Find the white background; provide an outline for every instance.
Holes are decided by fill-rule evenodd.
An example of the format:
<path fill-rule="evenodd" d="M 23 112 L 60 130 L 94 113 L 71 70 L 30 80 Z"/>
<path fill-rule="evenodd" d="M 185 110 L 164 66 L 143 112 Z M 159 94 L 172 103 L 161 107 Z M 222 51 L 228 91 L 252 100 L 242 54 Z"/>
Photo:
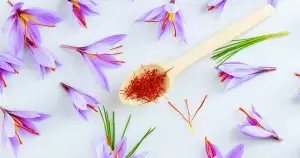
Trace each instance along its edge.
<path fill-rule="evenodd" d="M 158 27 L 154 24 L 134 23 L 134 21 L 145 12 L 167 2 L 166 0 L 136 0 L 132 2 L 125 0 L 100 0 L 99 4 L 100 16 L 87 17 L 88 29 L 81 28 L 73 19 L 70 6 L 66 4 L 65 0 L 24 0 L 26 7 L 40 7 L 50 9 L 57 12 L 64 20 L 55 28 L 40 28 L 44 45 L 50 49 L 62 62 L 63 66 L 55 72 L 47 76 L 44 80 L 40 80 L 38 73 L 35 69 L 30 58 L 25 57 L 25 64 L 21 67 L 19 75 L 6 77 L 8 86 L 1 97 L 1 106 L 12 109 L 41 111 L 53 115 L 50 119 L 37 124 L 42 136 L 37 137 L 22 135 L 24 143 L 20 150 L 20 158 L 85 158 L 94 157 L 95 151 L 91 145 L 93 140 L 101 138 L 103 134 L 102 124 L 98 113 L 90 113 L 88 122 L 82 120 L 73 109 L 71 101 L 58 84 L 62 81 L 96 96 L 109 110 L 116 109 L 118 134 L 119 135 L 128 114 L 133 113 L 132 121 L 127 135 L 130 148 L 136 143 L 148 128 L 156 126 L 157 130 L 144 142 L 138 152 L 149 151 L 147 158 L 198 158 L 205 157 L 204 150 L 204 136 L 208 136 L 225 154 L 234 146 L 239 143 L 245 143 L 244 158 L 297 158 L 300 154 L 300 101 L 292 101 L 300 86 L 300 80 L 293 76 L 293 72 L 300 72 L 300 0 L 284 0 L 279 6 L 275 15 L 246 34 L 246 37 L 285 30 L 289 30 L 291 35 L 283 38 L 267 41 L 250 48 L 236 55 L 233 59 L 253 65 L 266 66 L 276 66 L 279 70 L 262 75 L 230 91 L 224 91 L 224 85 L 220 84 L 214 69 L 215 63 L 207 57 L 187 70 L 178 77 L 171 92 L 167 96 L 172 99 L 175 104 L 184 110 L 183 98 L 188 97 L 191 106 L 194 110 L 206 93 L 210 96 L 194 122 L 195 136 L 191 135 L 185 123 L 167 104 L 165 100 L 161 100 L 159 104 L 139 107 L 131 107 L 120 103 L 118 99 L 118 90 L 125 76 L 134 69 L 144 63 L 160 61 L 168 61 L 183 55 L 190 49 L 202 42 L 216 32 L 251 11 L 263 5 L 266 0 L 228 0 L 228 4 L 222 14 L 205 12 L 205 6 L 206 0 L 178 0 L 178 5 L 182 10 L 185 19 L 188 44 L 180 44 L 178 39 L 173 38 L 171 32 L 166 34 L 160 41 L 156 40 Z M 112 90 L 107 93 L 97 81 L 96 76 L 87 66 L 78 53 L 64 50 L 58 47 L 61 44 L 86 45 L 107 36 L 119 33 L 125 33 L 129 35 L 125 42 L 124 54 L 117 57 L 127 62 L 122 68 L 106 70 Z M 254 104 L 257 109 L 285 141 L 279 142 L 268 140 L 254 140 L 242 135 L 235 126 L 245 120 L 237 110 L 239 106 L 249 107 Z M 5 1 L 0 1 L 0 24 L 2 27 L 11 10 Z M 0 51 L 7 51 L 7 37 L 1 35 Z M 12 158 L 12 154 L 4 147 L 0 153 L 0 158 Z"/>

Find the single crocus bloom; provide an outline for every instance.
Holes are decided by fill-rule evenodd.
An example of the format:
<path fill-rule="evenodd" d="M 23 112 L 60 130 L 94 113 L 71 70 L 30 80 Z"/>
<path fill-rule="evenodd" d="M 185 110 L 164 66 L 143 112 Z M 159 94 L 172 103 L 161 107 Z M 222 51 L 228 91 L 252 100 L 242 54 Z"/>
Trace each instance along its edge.
<path fill-rule="evenodd" d="M 18 70 L 17 72 L 16 67 L 21 65 L 22 63 L 22 61 L 18 58 L 8 53 L 0 53 L 0 92 L 3 93 L 3 88 L 7 87 L 7 85 L 5 81 L 3 76 L 6 75 L 14 74 L 18 74 Z"/>
<path fill-rule="evenodd" d="M 27 37 L 37 45 L 41 44 L 41 39 L 39 29 L 38 31 L 38 26 L 54 27 L 57 23 L 61 21 L 61 20 L 54 12 L 38 8 L 24 9 L 22 9 L 24 3 L 22 2 L 16 3 L 15 5 L 8 1 L 8 2 L 13 8 L 10 15 L 3 28 L 3 32 L 9 32 L 9 37 L 8 43 L 12 53 L 17 56 L 20 57 L 22 56 L 21 52 L 24 47 L 25 39 Z"/>
<path fill-rule="evenodd" d="M 20 145 L 23 144 L 19 132 L 22 131 L 35 135 L 39 135 L 39 132 L 33 122 L 41 121 L 48 118 L 50 116 L 48 115 L 43 113 L 28 111 L 14 111 L 8 110 L 2 107 L 0 107 L 1 111 L 3 115 L 3 121 L 1 131 L 2 129 L 2 145 L 4 145 L 8 144 L 8 146 L 12 152 L 13 152 L 16 157 L 18 156 L 18 150 Z"/>
<path fill-rule="evenodd" d="M 99 13 L 96 10 L 96 8 L 97 4 L 92 0 L 67 0 L 72 4 L 73 12 L 73 13 L 76 19 L 80 25 L 86 28 L 87 28 L 87 24 L 86 21 L 85 16 L 93 15 L 97 15 Z"/>
<path fill-rule="evenodd" d="M 127 35 L 121 34 L 117 34 L 119 35 L 115 35 L 107 37 L 90 45 L 81 47 L 78 47 L 66 45 L 61 45 L 62 48 L 67 48 L 73 50 L 74 50 L 80 53 L 86 62 L 87 62 L 91 69 L 95 70 L 100 78 L 106 89 L 109 90 L 109 86 L 107 78 L 104 74 L 103 71 L 104 68 L 116 68 L 120 67 L 123 62 L 116 59 L 115 56 L 116 55 L 122 54 L 122 52 L 111 53 L 111 51 L 116 51 L 117 49 L 122 47 L 122 45 L 116 46 L 116 44 L 123 40 L 126 36 Z"/>
<path fill-rule="evenodd" d="M 37 68 L 40 72 L 43 79 L 44 77 L 44 76 L 50 72 L 55 72 L 57 68 L 61 66 L 61 65 L 57 58 L 46 48 L 38 45 L 26 37 L 25 42 L 25 47 L 27 51 L 32 58 L 36 63 Z"/>
<path fill-rule="evenodd" d="M 242 144 L 240 144 L 235 147 L 225 156 L 223 156 L 218 147 L 210 142 L 207 138 L 206 136 L 205 139 L 205 145 L 207 156 L 207 158 L 242 158 L 242 157 L 244 150 L 244 145 Z"/>
<path fill-rule="evenodd" d="M 218 9 L 222 10 L 224 7 L 227 1 L 228 0 L 209 0 L 207 6 L 208 11 L 217 10 Z"/>
<path fill-rule="evenodd" d="M 186 39 L 185 35 L 183 17 L 180 10 L 175 3 L 175 0 L 171 0 L 169 4 L 164 5 L 151 10 L 136 21 L 141 22 L 158 22 L 159 24 L 159 34 L 158 38 L 160 39 L 163 34 L 168 31 L 168 30 L 173 28 L 174 34 L 174 36 L 179 38 L 182 42 L 186 43 Z"/>
<path fill-rule="evenodd" d="M 88 111 L 92 110 L 96 112 L 98 112 L 97 110 L 99 102 L 93 97 L 83 92 L 68 85 L 64 83 L 60 83 L 61 87 L 65 90 L 68 95 L 72 99 L 74 107 L 82 117 L 86 120 L 88 119 L 87 116 Z"/>
<path fill-rule="evenodd" d="M 219 75 L 218 75 L 221 80 L 222 84 L 224 81 L 226 84 L 226 89 L 229 89 L 234 88 L 246 81 L 247 81 L 265 72 L 268 72 L 276 70 L 276 68 L 274 67 L 269 67 L 253 66 L 239 62 L 227 62 L 215 68 L 218 71 Z"/>
<path fill-rule="evenodd" d="M 124 158 L 126 157 L 127 147 L 127 140 L 126 138 L 122 138 L 117 144 L 114 150 L 112 151 L 111 147 L 107 143 L 107 141 L 103 141 L 98 145 L 96 149 L 96 153 L 98 158 Z M 130 156 L 130 158 L 144 158 L 146 154 L 147 153 L 142 153 L 142 154 Z"/>
<path fill-rule="evenodd" d="M 244 114 L 245 114 L 247 121 L 243 124 L 238 126 L 239 130 L 244 134 L 251 137 L 260 139 L 264 139 L 268 138 L 277 140 L 281 140 L 281 139 L 273 129 L 265 122 L 260 114 L 256 111 L 254 107 L 252 107 L 252 109 L 248 111 L 247 111 L 240 107 L 239 110 Z"/>

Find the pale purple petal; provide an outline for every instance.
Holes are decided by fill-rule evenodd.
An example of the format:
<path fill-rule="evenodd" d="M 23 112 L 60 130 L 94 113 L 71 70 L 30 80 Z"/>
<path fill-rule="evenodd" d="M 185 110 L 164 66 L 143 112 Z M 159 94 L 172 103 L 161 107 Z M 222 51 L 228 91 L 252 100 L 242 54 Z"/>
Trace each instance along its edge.
<path fill-rule="evenodd" d="M 84 97 L 79 93 L 73 90 L 70 90 L 69 93 L 70 97 L 71 96 L 74 106 L 76 106 L 78 109 L 85 110 L 87 109 L 87 103 Z"/>
<path fill-rule="evenodd" d="M 102 71 L 101 68 L 97 67 L 96 68 L 90 60 L 88 56 L 84 54 L 82 54 L 83 57 L 85 61 L 86 61 L 90 68 L 97 72 L 97 73 L 101 80 L 105 88 L 109 91 L 109 86 L 108 81 L 106 77 Z"/>
<path fill-rule="evenodd" d="M 48 49 L 39 47 L 35 48 L 32 47 L 30 48 L 32 56 L 38 64 L 42 65 L 43 66 L 52 68 L 56 68 L 56 66 L 54 58 L 52 54 Z"/>
<path fill-rule="evenodd" d="M 14 68 L 9 64 L 5 62 L 1 61 L 0 62 L 0 69 L 10 72 L 14 72 Z"/>
<path fill-rule="evenodd" d="M 271 6 L 276 7 L 279 1 L 280 0 L 268 0 L 268 4 L 273 5 Z"/>
<path fill-rule="evenodd" d="M 6 61 L 4 62 L 10 63 L 16 65 L 21 65 L 22 64 L 22 60 L 21 60 L 18 58 L 8 53 L 1 53 L 0 51 L 0 60 L 2 61 Z"/>
<path fill-rule="evenodd" d="M 182 42 L 187 43 L 187 41 L 185 35 L 184 25 L 182 17 L 179 11 L 176 13 L 175 22 L 175 24 L 177 32 L 177 34 Z"/>
<path fill-rule="evenodd" d="M 110 154 L 111 150 L 109 146 L 103 141 L 100 145 L 98 145 L 96 149 L 97 157 L 100 158 L 113 158 Z"/>
<path fill-rule="evenodd" d="M 17 137 L 13 137 L 9 138 L 9 143 L 8 144 L 9 150 L 13 151 L 11 152 L 16 156 L 14 157 L 18 157 L 18 153 L 20 145 L 19 141 Z"/>
<path fill-rule="evenodd" d="M 100 40 L 88 46 L 84 47 L 84 52 L 91 54 L 95 54 L 108 53 L 115 45 L 123 40 L 126 36 L 125 34 L 116 34 L 118 35 L 113 35 Z"/>
<path fill-rule="evenodd" d="M 84 27 L 88 27 L 87 26 L 84 14 L 83 13 L 80 9 L 75 6 L 73 6 L 73 10 L 72 10 L 75 17 L 75 18 L 80 25 Z"/>
<path fill-rule="evenodd" d="M 253 105 L 250 113 L 254 116 L 254 118 L 258 119 L 257 118 L 263 119 L 262 118 L 262 117 L 256 110 L 254 106 Z"/>
<path fill-rule="evenodd" d="M 5 23 L 2 29 L 2 32 L 5 33 L 10 31 L 14 22 L 16 18 L 16 16 L 14 15 L 13 15 L 9 16 L 9 17 Z"/>
<path fill-rule="evenodd" d="M 15 13 L 19 10 L 21 10 L 24 4 L 24 2 L 19 2 L 17 3 L 13 6 L 12 13 Z"/>
<path fill-rule="evenodd" d="M 164 5 L 162 6 L 161 6 L 149 11 L 146 13 L 141 17 L 137 20 L 135 21 L 140 22 L 147 21 L 156 20 L 160 20 L 162 19 L 158 19 L 156 18 L 161 16 L 159 15 L 165 12 L 164 6 L 165 8 L 165 5 Z"/>
<path fill-rule="evenodd" d="M 35 25 L 31 23 L 27 23 L 27 35 L 26 35 L 28 39 L 29 39 L 35 43 L 36 45 L 40 45 L 41 41 L 41 38 L 40 33 L 36 25 Z"/>
<path fill-rule="evenodd" d="M 43 120 L 48 118 L 50 116 L 47 114 L 37 112 L 29 111 L 9 111 L 9 113 L 19 117 L 31 120 Z"/>
<path fill-rule="evenodd" d="M 30 8 L 32 9 L 28 9 L 24 10 L 24 12 L 34 17 L 35 18 L 31 21 L 35 24 L 40 25 L 47 25 L 51 26 L 55 25 L 62 20 L 57 16 L 57 14 L 55 12 L 46 10 L 39 8 Z"/>
<path fill-rule="evenodd" d="M 122 63 L 116 62 L 113 61 L 117 61 L 115 57 L 113 55 L 107 54 L 108 55 L 104 54 L 96 54 L 97 58 L 90 58 L 90 59 L 95 66 L 98 67 L 116 68 L 120 67 Z"/>
<path fill-rule="evenodd" d="M 256 138 L 269 138 L 273 136 L 273 134 L 268 131 L 265 130 L 259 127 L 255 126 L 245 126 L 240 129 L 242 133 L 244 133 L 246 135 Z"/>
<path fill-rule="evenodd" d="M 39 132 L 37 128 L 31 121 L 24 119 L 20 119 L 20 120 L 22 123 L 22 127 L 26 127 L 25 128 L 33 130 L 34 131 L 28 131 L 24 129 L 23 130 L 32 134 L 38 134 Z"/>
<path fill-rule="evenodd" d="M 158 39 L 160 39 L 165 33 L 165 31 L 166 33 L 168 29 L 170 29 L 172 24 L 171 24 L 169 20 L 165 22 L 167 23 L 165 24 L 162 22 L 160 23 L 159 28 L 159 34 Z M 165 25 L 164 27 L 163 29 L 163 25 Z"/>
<path fill-rule="evenodd" d="M 251 66 L 250 65 L 238 62 L 226 62 L 219 66 L 218 67 L 219 70 L 225 72 L 225 73 L 235 77 L 245 77 L 245 76 L 259 72 L 263 69 L 259 68 L 261 67 Z"/>
<path fill-rule="evenodd" d="M 10 46 L 11 51 L 13 54 L 18 56 L 19 55 L 21 50 L 23 50 L 24 46 L 24 28 L 22 28 L 22 27 L 19 20 L 17 19 L 15 19 L 11 28 L 8 39 L 9 43 L 9 48 Z"/>
<path fill-rule="evenodd" d="M 83 119 L 87 121 L 88 120 L 87 113 L 89 111 L 85 110 L 82 110 L 78 108 L 74 105 L 75 108 Z"/>
<path fill-rule="evenodd" d="M 4 132 L 7 137 L 14 137 L 15 135 L 15 126 L 13 118 L 6 112 L 4 110 L 3 114 L 4 112 L 4 119 L 2 129 L 3 127 Z"/>
<path fill-rule="evenodd" d="M 83 14 L 88 15 L 96 15 L 99 13 L 95 10 L 97 9 L 92 5 L 90 5 L 80 4 L 81 8 L 80 9 L 82 13 L 83 11 Z"/>
<path fill-rule="evenodd" d="M 125 154 L 127 151 L 126 152 L 127 148 L 127 139 L 125 138 L 121 140 L 120 141 L 116 146 L 114 150 L 114 157 L 117 157 L 121 158 L 125 157 Z"/>
<path fill-rule="evenodd" d="M 251 79 L 256 76 L 258 75 L 254 74 L 253 75 L 249 75 L 243 78 L 240 78 L 234 77 L 230 79 L 229 78 L 227 82 L 226 80 L 225 86 L 226 85 L 225 89 L 228 90 L 236 87 L 240 85 L 246 81 L 250 80 Z"/>
<path fill-rule="evenodd" d="M 245 145 L 241 144 L 239 145 L 238 145 L 228 153 L 225 157 L 226 158 L 242 158 L 244 151 L 244 146 Z"/>

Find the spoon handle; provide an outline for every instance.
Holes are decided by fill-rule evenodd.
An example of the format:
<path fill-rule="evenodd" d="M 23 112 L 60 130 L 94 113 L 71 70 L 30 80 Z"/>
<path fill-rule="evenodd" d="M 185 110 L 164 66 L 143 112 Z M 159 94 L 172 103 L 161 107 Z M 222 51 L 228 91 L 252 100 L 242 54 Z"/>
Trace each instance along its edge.
<path fill-rule="evenodd" d="M 275 9 L 272 5 L 267 4 L 261 8 L 253 12 L 239 20 L 235 22 L 231 25 L 223 30 L 224 31 L 219 32 L 214 35 L 209 39 L 195 48 L 185 55 L 165 65 L 164 66 L 168 69 L 172 68 L 169 73 L 169 76 L 173 78 L 175 77 L 192 64 L 196 62 L 200 59 L 206 56 L 215 50 L 221 47 L 237 37 L 251 29 L 269 17 L 274 13 Z"/>

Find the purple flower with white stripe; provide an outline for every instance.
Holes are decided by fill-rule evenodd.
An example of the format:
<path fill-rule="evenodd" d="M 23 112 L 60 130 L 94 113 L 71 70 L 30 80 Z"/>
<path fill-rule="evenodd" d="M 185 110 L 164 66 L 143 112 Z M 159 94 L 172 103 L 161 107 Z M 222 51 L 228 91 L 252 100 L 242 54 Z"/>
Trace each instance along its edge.
<path fill-rule="evenodd" d="M 8 18 L 3 28 L 3 32 L 9 32 L 8 40 L 9 48 L 11 49 L 11 53 L 17 56 L 18 57 L 22 57 L 22 51 L 25 45 L 26 39 L 27 37 L 31 41 L 35 43 L 35 45 L 40 45 L 41 41 L 40 33 L 37 26 L 55 27 L 56 24 L 62 20 L 54 13 L 54 12 L 38 8 L 24 9 L 22 9 L 22 8 L 24 4 L 23 2 L 16 3 L 15 5 L 8 1 L 8 2 L 13 8 L 11 14 Z"/>
<path fill-rule="evenodd" d="M 97 3 L 92 0 L 66 0 L 68 1 L 72 4 L 73 12 L 74 15 L 79 24 L 84 27 L 87 28 L 87 24 L 86 21 L 85 16 L 98 15 L 98 12 L 96 10 Z"/>
<path fill-rule="evenodd" d="M 207 7 L 208 11 L 216 10 L 221 9 L 219 10 L 223 10 L 224 7 L 227 1 L 228 0 L 209 0 L 207 4 Z"/>
<path fill-rule="evenodd" d="M 234 88 L 238 86 L 244 82 L 249 80 L 261 74 L 267 72 L 274 71 L 277 69 L 274 67 L 269 67 L 253 66 L 239 62 L 227 62 L 215 68 L 217 70 L 219 75 L 217 76 L 222 79 L 221 80 L 222 84 L 224 81 L 226 85 L 226 89 L 229 89 Z"/>
<path fill-rule="evenodd" d="M 242 158 L 242 156 L 244 152 L 244 145 L 242 144 L 240 144 L 235 147 L 225 156 L 224 157 L 218 147 L 210 142 L 206 136 L 205 138 L 205 145 L 207 156 L 207 158 Z"/>
<path fill-rule="evenodd" d="M 60 83 L 61 86 L 72 100 L 73 102 L 74 107 L 82 117 L 83 118 L 86 120 L 88 119 L 87 114 L 90 110 L 97 112 L 98 112 L 97 109 L 99 105 L 99 102 L 93 97 L 88 94 L 70 86 L 64 83 Z"/>
<path fill-rule="evenodd" d="M 21 65 L 22 63 L 22 61 L 18 58 L 8 53 L 1 53 L 0 51 L 0 93 L 3 93 L 3 88 L 6 88 L 7 86 L 7 85 L 4 79 L 4 75 L 18 74 L 18 70 L 17 72 L 16 67 Z"/>
<path fill-rule="evenodd" d="M 282 140 L 274 130 L 265 122 L 260 114 L 256 111 L 254 107 L 252 107 L 252 109 L 248 111 L 244 110 L 241 106 L 239 109 L 244 115 L 245 113 L 246 119 L 247 121 L 243 124 L 242 125 L 238 125 L 239 130 L 244 134 L 251 137 L 259 139 L 274 139 L 279 141 Z"/>
<path fill-rule="evenodd" d="M 3 115 L 3 121 L 1 130 L 2 136 L 2 145 L 8 145 L 9 148 L 17 158 L 18 154 L 19 146 L 23 144 L 23 143 L 20 136 L 19 131 L 23 131 L 34 135 L 39 135 L 39 132 L 33 122 L 36 122 L 41 121 L 46 119 L 50 116 L 48 115 L 43 113 L 28 111 L 16 111 L 8 110 L 2 107 L 0 107 L 1 111 Z"/>
<path fill-rule="evenodd" d="M 175 3 L 175 0 L 171 0 L 170 3 L 156 8 L 149 11 L 144 15 L 137 20 L 137 22 L 155 22 L 159 23 L 159 34 L 158 38 L 160 39 L 163 34 L 168 31 L 168 30 L 173 28 L 174 33 L 174 37 L 178 37 L 182 42 L 186 43 L 186 40 L 184 26 L 183 18 L 182 14 L 180 10 Z"/>
<path fill-rule="evenodd" d="M 61 45 L 62 48 L 67 48 L 79 52 L 90 67 L 92 69 L 96 71 L 101 80 L 101 81 L 106 89 L 109 90 L 109 86 L 107 78 L 104 74 L 103 71 L 104 68 L 117 68 L 121 66 L 124 62 L 125 61 L 119 61 L 113 56 L 118 55 L 123 53 L 121 52 L 116 52 L 117 50 L 118 49 L 122 47 L 122 45 L 115 46 L 119 43 L 127 36 L 124 34 L 117 34 L 119 35 L 115 35 L 107 37 L 90 45 L 81 47 L 70 46 L 68 45 Z M 113 52 L 111 54 L 111 51 L 115 51 Z"/>

